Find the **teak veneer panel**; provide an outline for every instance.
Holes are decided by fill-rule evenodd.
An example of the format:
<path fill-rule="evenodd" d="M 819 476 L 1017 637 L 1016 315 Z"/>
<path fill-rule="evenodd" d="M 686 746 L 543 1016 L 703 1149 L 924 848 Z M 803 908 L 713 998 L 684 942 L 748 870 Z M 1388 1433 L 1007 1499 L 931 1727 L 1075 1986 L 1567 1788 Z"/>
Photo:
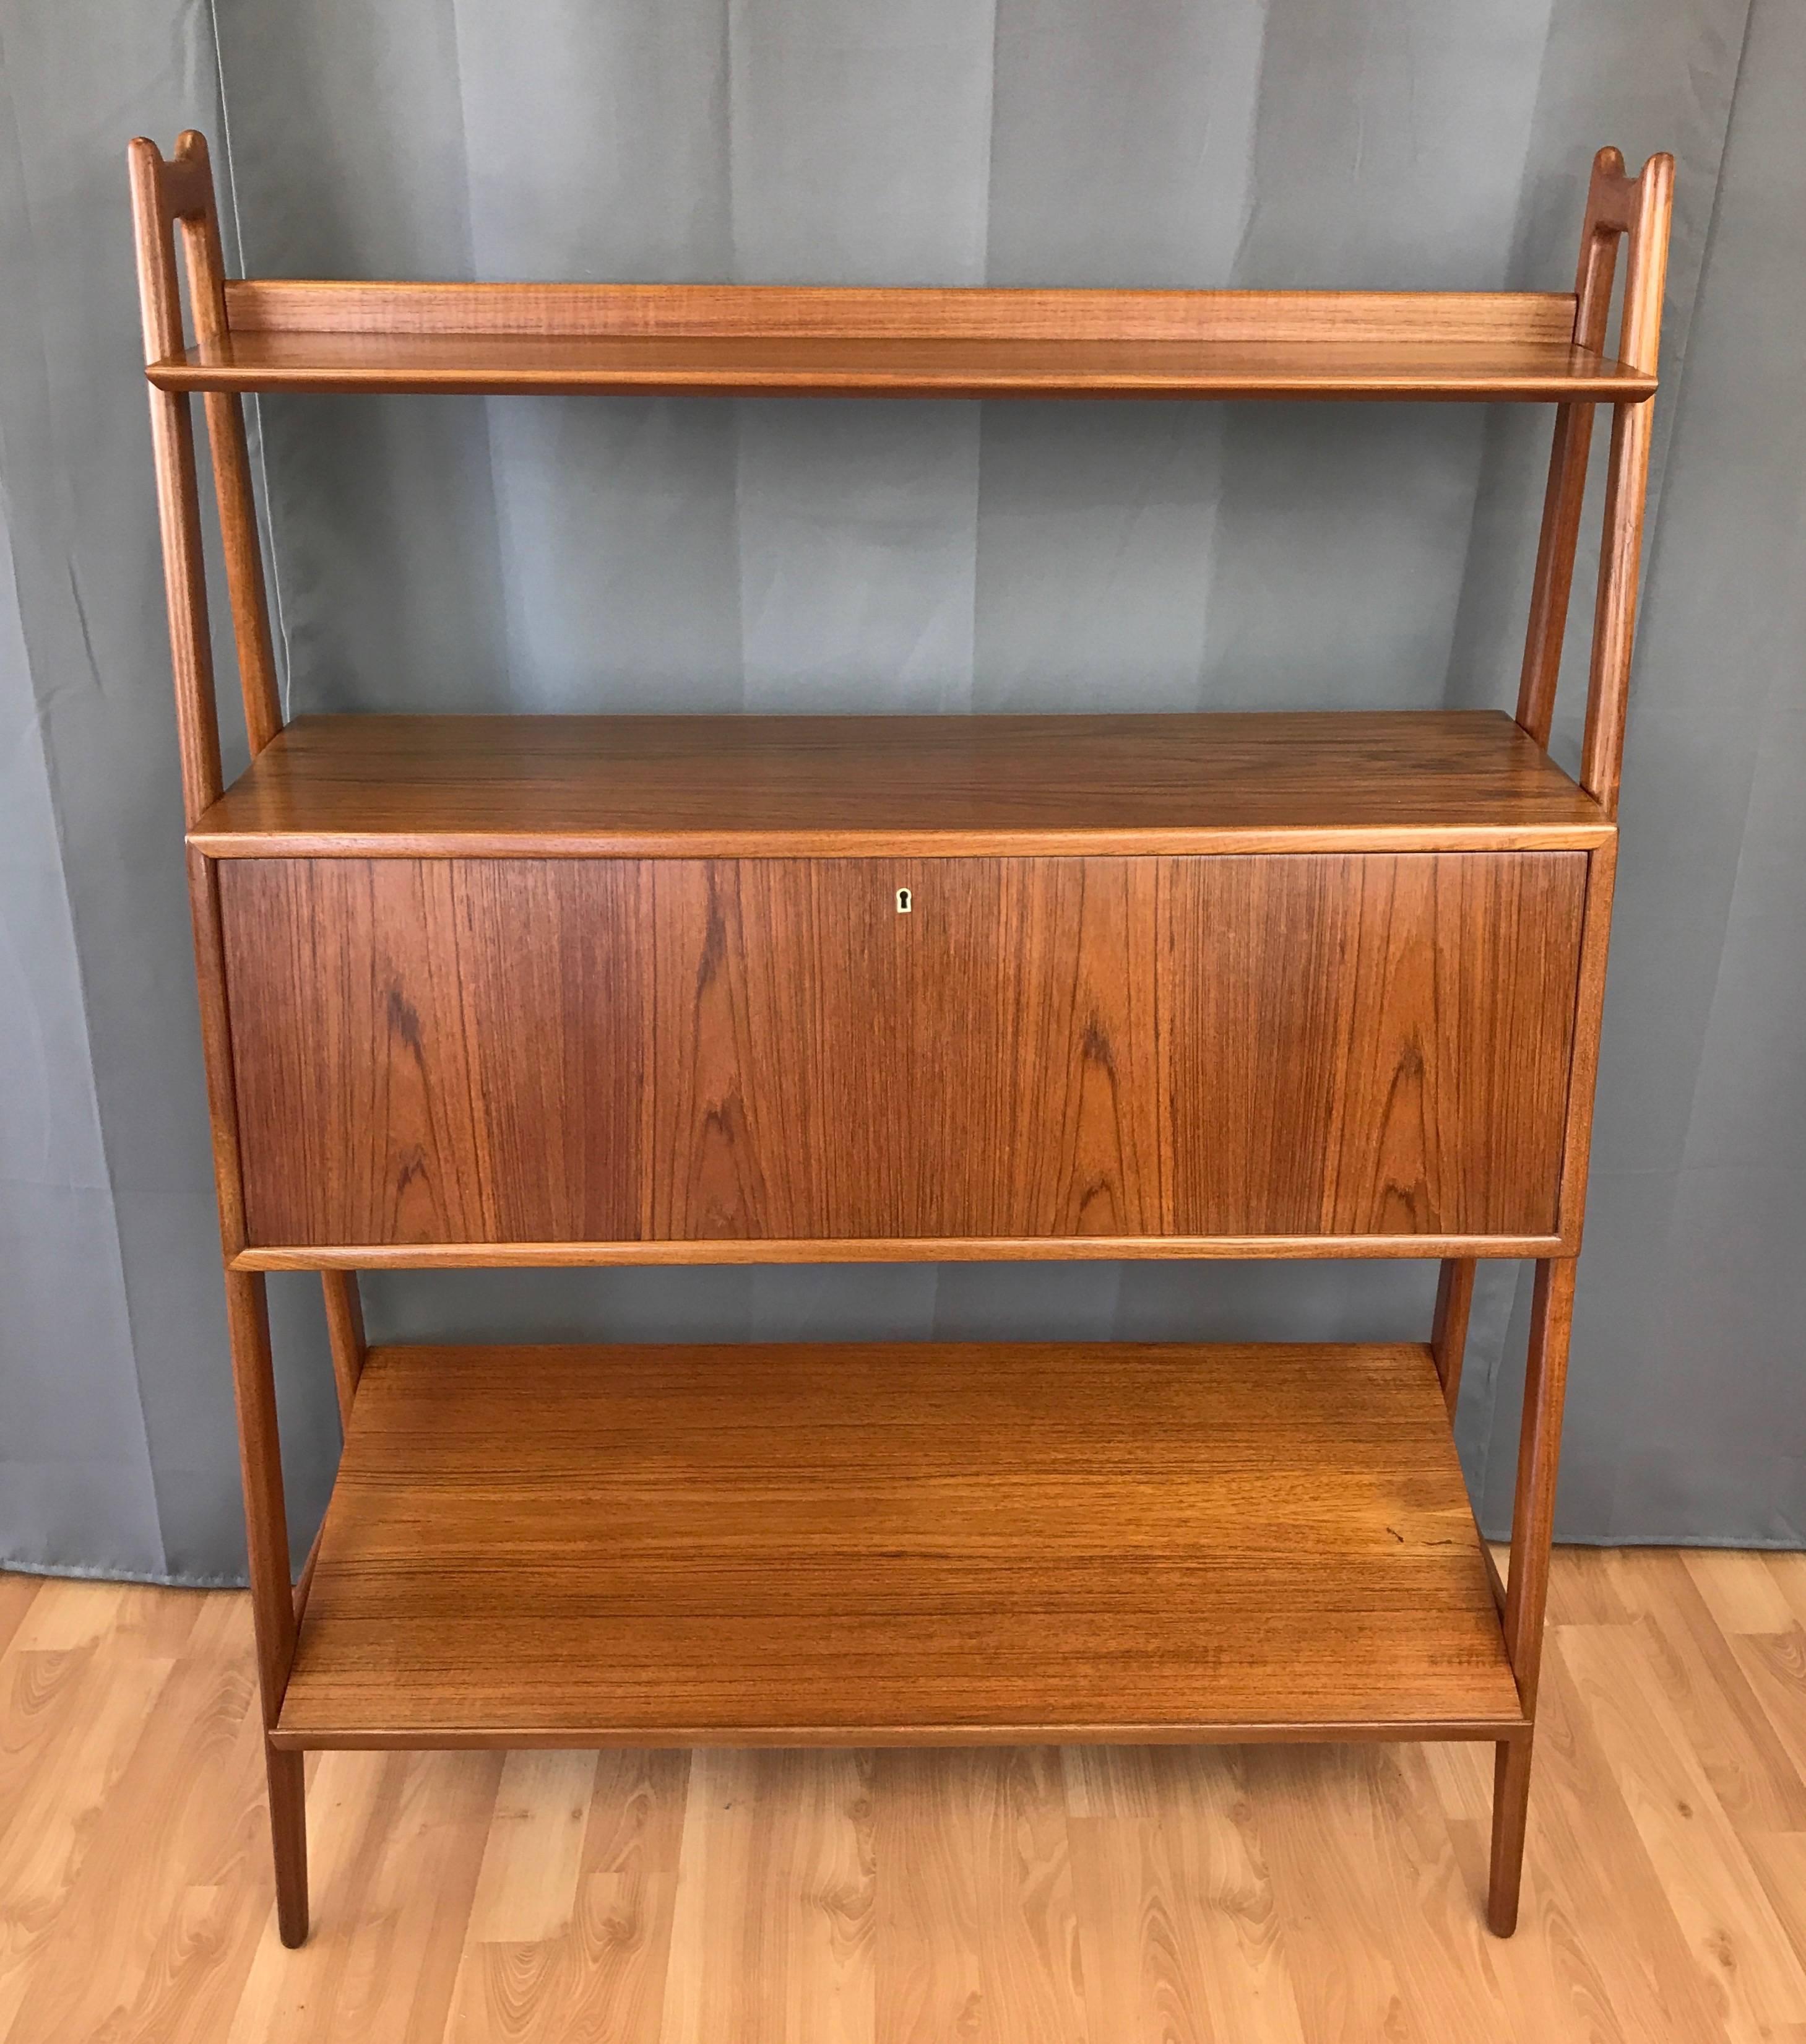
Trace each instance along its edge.
<path fill-rule="evenodd" d="M 232 860 L 217 868 L 250 1246 L 1097 1238 L 1182 1236 L 1552 1236 L 1555 1232 L 1587 860 L 1581 852 L 1161 859 L 723 861 Z"/>
<path fill-rule="evenodd" d="M 211 857 L 772 857 L 1592 847 L 1612 834 L 1604 813 L 1509 717 L 1495 711 L 938 717 L 303 717 L 284 729 L 194 827 L 190 841 Z"/>
<path fill-rule="evenodd" d="M 590 862 L 248 862 L 221 868 L 240 1111 L 256 1132 L 246 1162 L 253 1241 L 369 1243 L 1013 1234 L 1059 1236 L 1161 1231 L 1159 1139 L 1154 1104 L 1155 870 L 1147 861 L 1043 861 Z M 912 886 L 921 907 L 899 915 L 897 887 Z"/>
<path fill-rule="evenodd" d="M 843 1742 L 1281 1737 L 1332 1729 L 1487 1736 L 1523 1719 L 1428 1348 L 907 1345 L 374 1349 L 362 1378 L 275 1736 L 281 1745 Z"/>
<path fill-rule="evenodd" d="M 1180 1235 L 1521 1235 L 1555 1231 L 1586 881 L 1585 857 L 1570 855 L 1343 855 L 1177 860 L 1166 863 L 1160 1036 L 1162 1095 L 1171 1116 L 1170 1226 Z"/>
<path fill-rule="evenodd" d="M 621 863 L 279 861 L 221 866 L 228 987 L 248 1199 L 259 1216 L 248 1231 L 299 1228 L 309 1240 L 338 1224 L 367 1241 L 543 1239 L 576 1216 L 604 1237 L 641 1230 L 634 1160 L 641 1152 L 636 1097 L 644 1027 L 635 907 L 639 870 Z"/>
<path fill-rule="evenodd" d="M 1156 865 L 1146 860 L 970 860 L 655 862 L 642 867 L 652 951 L 643 1008 L 644 1235 L 653 1239 L 987 1235 L 1101 1236 L 1162 1231 L 1155 1055 Z M 916 906 L 899 914 L 896 892 L 906 887 Z"/>

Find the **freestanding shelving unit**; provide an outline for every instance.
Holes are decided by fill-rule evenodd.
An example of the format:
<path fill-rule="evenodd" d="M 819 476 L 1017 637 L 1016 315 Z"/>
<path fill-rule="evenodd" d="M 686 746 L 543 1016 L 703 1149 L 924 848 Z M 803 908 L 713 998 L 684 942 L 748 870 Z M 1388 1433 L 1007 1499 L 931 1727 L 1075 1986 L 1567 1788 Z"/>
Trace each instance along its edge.
<path fill-rule="evenodd" d="M 225 279 L 205 140 L 186 133 L 171 159 L 134 141 L 132 179 L 282 1938 L 307 1932 L 302 1751 L 332 1746 L 1447 1738 L 1497 1742 L 1489 1923 L 1516 1923 L 1575 1263 L 1580 1245 L 1672 178 L 1666 155 L 1630 179 L 1614 150 L 1595 159 L 1574 294 L 1428 294 L 366 283 Z M 863 718 L 281 717 L 239 398 L 271 390 L 1516 400 L 1558 407 L 1517 713 Z M 367 1348 L 355 1274 L 374 1267 L 831 1259 L 1381 1255 L 1443 1260 L 1431 1339 L 1397 1347 L 983 1345 Z M 1450 1434 L 1477 1258 L 1534 1258 L 1537 1279 L 1508 1581 L 1502 1585 L 1472 1519 Z M 325 1523 L 291 1587 L 263 1274 L 321 1272 L 346 1443 Z M 1547 755 L 1595 406 L 1613 417 L 1582 770 L 1577 786 Z M 222 787 L 189 393 L 203 393 L 252 763 Z M 1604 354 L 1618 240 L 1628 245 L 1619 358 Z M 185 336 L 173 240 L 180 233 L 194 338 Z"/>

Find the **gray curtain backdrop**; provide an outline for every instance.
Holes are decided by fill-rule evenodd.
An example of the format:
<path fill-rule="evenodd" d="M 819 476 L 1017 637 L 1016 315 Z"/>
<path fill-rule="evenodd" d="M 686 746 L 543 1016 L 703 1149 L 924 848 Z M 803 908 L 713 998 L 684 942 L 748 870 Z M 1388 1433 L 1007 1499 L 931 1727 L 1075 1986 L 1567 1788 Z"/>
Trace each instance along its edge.
<path fill-rule="evenodd" d="M 121 152 L 129 133 L 209 130 L 243 270 L 274 275 L 1202 286 L 1567 287 L 1592 150 L 1675 151 L 1680 171 L 1620 882 L 1559 1531 L 1575 1540 L 1800 1543 L 1806 1505 L 1799 1249 L 1806 1212 L 1806 692 L 1802 693 L 1806 10 L 1788 0 L 38 0 L 0 26 L 0 1558 L 19 1566 L 213 1581 L 238 1576 L 243 1547 L 179 836 L 177 776 Z M 264 401 L 257 424 L 286 696 L 292 709 L 1047 709 L 1509 704 L 1516 686 L 1550 415 L 1512 408 L 320 398 Z M 886 1335 L 1421 1337 L 1435 1266 L 1343 1263 L 412 1274 L 367 1282 L 373 1332 L 665 1338 Z M 1508 1514 L 1528 1274 L 1484 1266 L 1458 1438 L 1489 1526 Z M 294 1532 L 311 1533 L 338 1445 L 316 1285 L 272 1281 Z M 1589 599 L 1579 593 L 1558 743 L 1575 751 Z"/>

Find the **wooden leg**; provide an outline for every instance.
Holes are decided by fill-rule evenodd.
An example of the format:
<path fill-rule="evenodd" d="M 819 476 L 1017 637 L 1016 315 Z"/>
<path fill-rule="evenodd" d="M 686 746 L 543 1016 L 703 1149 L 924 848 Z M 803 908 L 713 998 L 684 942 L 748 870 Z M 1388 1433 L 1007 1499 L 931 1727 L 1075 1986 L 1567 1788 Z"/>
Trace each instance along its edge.
<path fill-rule="evenodd" d="M 1442 1263 L 1432 1328 L 1431 1347 L 1449 1413 L 1453 1416 L 1458 1402 L 1470 1311 L 1477 1266 L 1475 1259 L 1445 1259 Z"/>
<path fill-rule="evenodd" d="M 296 1628 L 264 1278 L 260 1274 L 228 1270 L 225 1282 L 247 1527 L 250 1585 L 263 1720 L 267 1733 L 278 1718 L 294 1657 Z M 305 1937 L 308 1918 L 303 1771 L 300 1754 L 266 1749 L 279 1927 L 285 1944 L 298 1944 Z"/>
<path fill-rule="evenodd" d="M 1504 1623 L 1506 1646 L 1526 1717 L 1534 1719 L 1539 1672 L 1575 1274 L 1572 1258 L 1537 1263 L 1513 1514 L 1510 1566 Z M 1528 1731 L 1498 1746 L 1496 1764 L 1488 1921 L 1496 1935 L 1509 1936 L 1516 1923 L 1527 1811 L 1532 1739 Z"/>
<path fill-rule="evenodd" d="M 298 1751 L 279 1750 L 266 1744 L 266 1762 L 279 1937 L 283 1946 L 294 1949 L 305 1942 L 309 1927 L 305 1788 L 304 1755 Z"/>
<path fill-rule="evenodd" d="M 1517 1925 L 1527 1825 L 1532 1739 L 1529 1733 L 1497 1743 L 1496 1752 L 1489 1885 L 1487 1911 L 1488 1926 L 1494 1935 L 1502 1938 L 1513 1935 Z"/>
<path fill-rule="evenodd" d="M 342 1427 L 348 1427 L 352 1407 L 365 1360 L 367 1344 L 357 1274 L 336 1270 L 323 1270 L 321 1274 Z"/>

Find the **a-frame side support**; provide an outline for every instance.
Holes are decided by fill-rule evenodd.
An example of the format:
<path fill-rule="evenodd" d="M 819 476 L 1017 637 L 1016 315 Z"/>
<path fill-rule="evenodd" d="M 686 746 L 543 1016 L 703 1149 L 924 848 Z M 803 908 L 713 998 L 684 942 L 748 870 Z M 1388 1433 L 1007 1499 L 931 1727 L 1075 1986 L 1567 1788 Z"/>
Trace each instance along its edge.
<path fill-rule="evenodd" d="M 1652 156 L 1635 179 L 1625 175 L 1620 152 L 1608 147 L 1594 158 L 1576 284 L 1575 344 L 1597 352 L 1604 347 L 1619 238 L 1629 242 L 1619 349 L 1620 359 L 1653 375 L 1657 368 L 1673 186 L 1673 159 L 1666 154 Z M 1612 815 L 1616 810 L 1652 421 L 1650 401 L 1615 405 L 1581 782 Z M 1548 746 L 1574 569 L 1591 437 L 1593 404 L 1576 402 L 1558 406 L 1517 709 L 1517 721 L 1541 747 Z"/>
<path fill-rule="evenodd" d="M 250 1581 L 265 1733 L 265 1750 L 279 1935 L 286 1946 L 304 1942 L 309 1927 L 303 1754 L 278 1749 L 269 1741 L 287 1684 L 296 1646 L 296 1607 L 293 1592 L 264 1279 L 262 1274 L 227 1270 L 225 1282 L 247 1523 Z"/>
<path fill-rule="evenodd" d="M 1604 982 L 1605 943 L 1615 859 L 1611 846 L 1591 855 L 1561 1204 L 1561 1233 L 1574 1245 L 1567 1256 L 1537 1262 L 1503 1624 L 1508 1655 L 1530 1729 L 1497 1746 L 1488 1917 L 1495 1934 L 1510 1935 L 1518 1917 L 1563 1407 Z M 1581 784 L 1614 818 L 1619 795 L 1652 426 L 1652 405 L 1647 401 L 1614 405 L 1581 774 Z M 1626 175 L 1619 152 L 1600 150 L 1593 165 L 1577 279 L 1576 345 L 1604 349 L 1619 238 L 1629 243 L 1618 355 L 1653 375 L 1657 367 L 1673 187 L 1673 157 L 1653 156 L 1635 179 Z M 1558 407 L 1516 720 L 1539 746 L 1548 747 L 1577 543 L 1591 432 L 1591 405 L 1566 404 Z"/>
<path fill-rule="evenodd" d="M 189 869 L 237 1416 L 280 1936 L 290 1946 L 306 1938 L 308 1907 L 303 1755 L 270 1745 L 295 1652 L 296 1627 L 264 1279 L 229 1267 L 244 1242 L 237 1124 L 221 943 L 217 873 L 212 862 L 191 852 Z M 186 397 L 149 387 L 149 402 L 174 670 L 185 822 L 190 827 L 221 793 L 222 778 L 192 417 Z M 221 248 L 206 140 L 189 131 L 167 160 L 144 138 L 133 141 L 129 153 L 146 363 L 180 351 L 184 340 L 174 238 L 183 239 L 192 319 L 202 339 L 224 332 Z M 213 393 L 205 400 L 248 736 L 253 755 L 275 736 L 281 722 L 242 409 L 235 395 Z"/>
<path fill-rule="evenodd" d="M 1530 1728 L 1497 1746 L 1488 1905 L 1488 1923 L 1496 1935 L 1509 1936 L 1516 1926 L 1527 1826 L 1531 1754 L 1548 1585 L 1558 1458 L 1577 1265 L 1574 1258 L 1537 1262 L 1523 1415 L 1514 1497 L 1511 1558 L 1503 1622 L 1506 1646 Z"/>

